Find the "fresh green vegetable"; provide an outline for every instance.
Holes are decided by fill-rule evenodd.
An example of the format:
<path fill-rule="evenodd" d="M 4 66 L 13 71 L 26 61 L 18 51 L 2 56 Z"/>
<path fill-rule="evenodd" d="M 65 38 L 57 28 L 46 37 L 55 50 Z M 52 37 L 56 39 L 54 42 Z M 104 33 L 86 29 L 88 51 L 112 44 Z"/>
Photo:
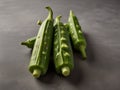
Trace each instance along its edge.
<path fill-rule="evenodd" d="M 81 29 L 81 27 L 76 16 L 74 14 L 72 10 L 70 10 L 70 14 L 68 19 L 69 29 L 70 34 L 72 41 L 73 44 L 75 49 L 79 50 L 81 53 L 83 58 L 86 59 L 87 57 L 85 49 L 86 51 L 86 42 L 85 38 Z"/>
<path fill-rule="evenodd" d="M 33 48 L 34 46 L 34 42 L 35 44 L 36 37 L 31 37 L 33 38 L 28 39 L 20 44 L 23 45 L 24 45 L 28 47 L 29 48 Z"/>
<path fill-rule="evenodd" d="M 33 76 L 37 78 L 41 75 L 47 74 L 46 73 L 47 71 L 50 58 L 49 59 L 50 55 L 51 48 L 52 44 L 51 46 L 52 42 L 52 39 L 50 39 L 54 36 L 52 35 L 53 33 L 53 21 L 54 23 L 53 16 L 53 12 L 51 8 L 50 7 L 46 7 L 46 10 L 47 8 L 49 12 L 48 16 L 43 23 L 42 23 L 37 35 L 36 39 L 32 53 L 32 54 L 29 66 L 29 70 L 32 74 Z"/>
<path fill-rule="evenodd" d="M 55 68 L 57 72 L 57 73 L 61 73 L 63 76 L 67 76 L 71 74 L 70 73 L 74 66 L 73 57 L 73 55 L 70 42 L 68 33 L 67 29 L 60 20 L 61 16 L 57 16 L 55 20 L 55 24 L 54 29 L 55 27 L 54 40 L 54 55 L 53 53 L 54 57 L 54 60 Z"/>

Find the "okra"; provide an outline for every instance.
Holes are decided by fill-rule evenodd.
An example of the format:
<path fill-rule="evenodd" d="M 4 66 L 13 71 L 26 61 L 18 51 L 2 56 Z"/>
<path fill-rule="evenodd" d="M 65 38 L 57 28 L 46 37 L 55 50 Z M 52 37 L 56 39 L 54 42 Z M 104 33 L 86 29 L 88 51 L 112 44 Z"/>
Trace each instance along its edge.
<path fill-rule="evenodd" d="M 84 36 L 80 25 L 77 18 L 74 14 L 72 10 L 70 10 L 70 12 L 68 20 L 69 30 L 73 45 L 75 49 L 80 51 L 82 55 L 82 56 L 85 60 L 87 58 L 86 51 L 86 40 Z"/>
<path fill-rule="evenodd" d="M 47 10 L 48 8 L 49 13 L 47 18 L 42 22 L 44 23 L 42 23 L 37 35 L 35 43 L 33 49 L 31 59 L 30 58 L 29 70 L 32 74 L 33 76 L 37 78 L 41 75 L 47 74 L 46 73 L 47 71 L 50 58 L 49 59 L 50 55 L 51 48 L 53 33 L 53 22 L 54 24 L 53 16 L 53 12 L 51 8 L 50 7 L 46 7 Z"/>
<path fill-rule="evenodd" d="M 60 20 L 61 16 L 57 16 L 55 20 L 55 24 L 54 26 L 55 30 L 54 37 L 54 51 L 53 49 L 54 53 L 53 52 L 54 60 L 55 68 L 57 72 L 58 73 L 64 75 L 62 76 L 66 76 L 70 75 L 70 73 L 74 66 L 73 57 L 73 55 L 70 42 L 68 33 L 67 29 Z"/>

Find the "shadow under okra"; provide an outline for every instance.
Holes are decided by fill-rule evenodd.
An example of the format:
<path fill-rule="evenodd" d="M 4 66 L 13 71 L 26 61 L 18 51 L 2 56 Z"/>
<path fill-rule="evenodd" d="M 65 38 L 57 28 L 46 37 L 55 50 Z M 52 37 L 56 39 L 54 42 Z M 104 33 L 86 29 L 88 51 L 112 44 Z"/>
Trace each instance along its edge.
<path fill-rule="evenodd" d="M 89 63 L 93 63 L 95 61 L 95 57 L 94 48 L 93 43 L 92 45 L 93 41 L 91 37 L 89 37 L 91 36 L 86 33 L 84 33 L 85 39 L 86 37 L 87 47 L 86 51 L 87 55 L 87 59 L 86 59 Z"/>

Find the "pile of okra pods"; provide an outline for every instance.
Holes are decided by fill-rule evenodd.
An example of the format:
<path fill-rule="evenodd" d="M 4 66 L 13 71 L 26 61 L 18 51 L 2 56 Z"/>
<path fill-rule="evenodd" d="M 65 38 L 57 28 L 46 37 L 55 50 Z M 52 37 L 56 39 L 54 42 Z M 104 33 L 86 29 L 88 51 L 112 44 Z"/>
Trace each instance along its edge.
<path fill-rule="evenodd" d="M 73 54 L 71 44 L 71 42 L 73 46 L 76 50 L 80 51 L 81 54 L 84 59 L 87 57 L 86 54 L 86 41 L 83 34 L 82 30 L 77 18 L 74 14 L 72 10 L 70 10 L 70 13 L 68 18 L 68 22 L 65 24 L 63 24 L 60 20 L 61 16 L 60 15 L 55 18 L 55 21 L 53 18 L 53 12 L 51 8 L 50 7 L 46 7 L 46 8 L 48 11 L 49 12 L 47 17 L 42 23 L 39 19 L 38 24 L 39 26 L 40 24 L 40 28 L 36 37 L 31 38 L 21 43 L 23 45 L 27 46 L 27 47 L 32 49 L 32 53 L 29 65 L 29 70 L 35 78 L 37 78 L 41 76 L 41 75 L 45 75 L 48 69 L 48 67 L 50 59 L 51 52 L 53 52 L 53 61 L 55 69 L 57 73 L 67 77 L 68 76 L 69 76 L 71 71 L 73 70 L 74 66 Z"/>

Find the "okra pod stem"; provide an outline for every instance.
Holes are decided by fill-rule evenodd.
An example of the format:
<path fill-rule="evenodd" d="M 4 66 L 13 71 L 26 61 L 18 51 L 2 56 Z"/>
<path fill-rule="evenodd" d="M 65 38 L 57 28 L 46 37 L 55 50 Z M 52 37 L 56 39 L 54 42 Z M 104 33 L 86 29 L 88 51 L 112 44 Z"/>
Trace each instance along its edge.
<path fill-rule="evenodd" d="M 62 73 L 65 77 L 66 76 L 70 75 L 70 68 L 66 66 L 67 67 L 63 67 L 62 69 Z"/>
<path fill-rule="evenodd" d="M 34 77 L 38 78 L 41 74 L 41 70 L 37 69 L 34 69 L 33 74 Z"/>

